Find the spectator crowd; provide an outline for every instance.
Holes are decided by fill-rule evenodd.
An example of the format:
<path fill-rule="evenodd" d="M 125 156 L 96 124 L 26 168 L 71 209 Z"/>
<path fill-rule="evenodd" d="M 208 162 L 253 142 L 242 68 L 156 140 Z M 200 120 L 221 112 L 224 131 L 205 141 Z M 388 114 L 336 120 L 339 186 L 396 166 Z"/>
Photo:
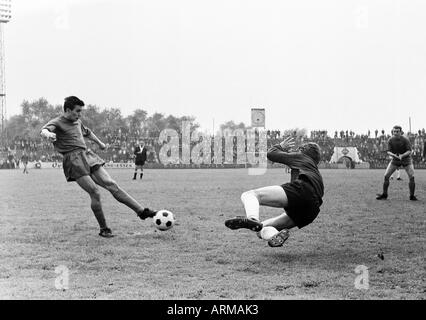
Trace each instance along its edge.
<path fill-rule="evenodd" d="M 360 162 L 369 162 L 371 167 L 381 167 L 386 166 L 389 160 L 387 153 L 387 142 L 390 137 L 384 130 L 368 131 L 365 135 L 346 130 L 336 131 L 330 135 L 327 131 L 310 131 L 310 135 L 293 133 L 297 144 L 305 142 L 315 142 L 320 145 L 322 152 L 322 162 L 330 163 L 335 147 L 357 147 Z M 147 163 L 159 163 L 158 153 L 165 142 L 160 143 L 157 137 L 152 136 L 135 131 L 131 133 L 126 127 L 116 129 L 104 129 L 96 133 L 102 141 L 111 146 L 106 150 L 96 150 L 97 146 L 89 142 L 88 146 L 93 149 L 108 162 L 120 162 L 129 163 L 134 161 L 134 148 L 138 140 L 143 140 L 147 148 Z M 55 151 L 52 144 L 40 138 L 34 139 L 18 136 L 7 139 L 2 138 L 0 145 L 0 169 L 18 167 L 22 158 L 25 154 L 31 162 L 62 162 L 62 156 Z M 411 142 L 413 152 L 412 156 L 415 164 L 424 161 L 426 154 L 425 146 L 426 140 L 425 128 L 414 133 L 409 133 L 405 135 Z M 282 140 L 289 131 L 267 130 L 267 139 L 268 147 Z"/>

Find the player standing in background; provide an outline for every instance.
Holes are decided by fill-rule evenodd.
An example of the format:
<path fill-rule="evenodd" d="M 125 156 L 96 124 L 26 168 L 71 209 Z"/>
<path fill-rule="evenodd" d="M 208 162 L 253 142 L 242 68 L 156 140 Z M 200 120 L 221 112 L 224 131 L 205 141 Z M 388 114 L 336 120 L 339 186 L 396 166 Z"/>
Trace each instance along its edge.
<path fill-rule="evenodd" d="M 426 141 L 424 141 L 423 148 L 423 152 L 422 157 L 423 161 L 426 161 Z"/>
<path fill-rule="evenodd" d="M 139 142 L 139 140 L 134 150 L 135 158 L 135 169 L 134 173 L 133 180 L 136 180 L 138 168 L 139 169 L 141 170 L 140 176 L 140 179 L 144 178 L 143 177 L 143 167 L 147 158 L 147 150 L 146 150 L 144 141 Z"/>
<path fill-rule="evenodd" d="M 400 170 L 401 169 L 397 168 L 393 175 L 392 175 L 390 179 L 392 180 L 394 179 L 394 175 L 396 175 L 396 180 L 402 181 L 400 180 L 402 180 Z"/>
<path fill-rule="evenodd" d="M 315 143 L 308 143 L 304 144 L 295 152 L 288 152 L 295 145 L 291 137 L 272 147 L 268 151 L 267 156 L 270 161 L 281 163 L 286 165 L 292 168 L 292 173 L 298 173 L 298 177 L 292 176 L 291 182 L 281 185 L 266 187 L 244 192 L 241 197 L 246 213 L 246 217 L 240 216 L 225 221 L 225 226 L 231 229 L 237 229 L 244 228 L 259 232 L 260 237 L 268 241 L 269 246 L 274 247 L 282 246 L 289 236 L 289 229 L 296 227 L 302 228 L 312 222 L 317 216 L 320 210 L 324 193 L 324 187 L 322 177 L 317 166 L 320 160 L 321 155 L 319 146 Z M 259 220 L 259 205 L 278 208 L 282 208 L 286 211 L 279 216 L 260 222 Z M 266 226 L 273 230 L 273 235 L 268 235 L 262 231 L 267 230 Z"/>
<path fill-rule="evenodd" d="M 24 167 L 23 174 L 28 174 L 29 172 L 27 168 L 28 163 L 29 159 L 28 155 L 24 152 L 21 157 L 21 163 L 22 163 Z"/>
<path fill-rule="evenodd" d="M 402 127 L 397 125 L 393 127 L 392 132 L 393 136 L 388 140 L 388 149 L 387 154 L 391 156 L 392 158 L 386 170 L 384 175 L 383 190 L 382 194 L 378 194 L 376 198 L 378 200 L 382 200 L 387 199 L 388 195 L 388 190 L 390 182 L 390 178 L 396 169 L 402 166 L 405 170 L 409 178 L 409 191 L 410 195 L 409 199 L 416 202 L 415 190 L 414 167 L 412 157 L 411 155 L 412 151 L 410 141 L 406 137 L 402 136 Z"/>
<path fill-rule="evenodd" d="M 66 97 L 63 109 L 64 114 L 48 122 L 41 130 L 41 136 L 53 142 L 55 149 L 63 155 L 63 171 L 68 182 L 76 181 L 79 186 L 90 195 L 91 201 L 91 208 L 97 220 L 100 227 L 100 236 L 109 238 L 113 236 L 111 229 L 107 226 L 100 198 L 99 186 L 103 187 L 111 193 L 116 200 L 124 204 L 133 210 L 139 218 L 144 219 L 154 216 L 156 212 L 143 207 L 114 181 L 103 167 L 105 162 L 96 154 L 87 148 L 84 138 L 85 137 L 94 142 L 103 150 L 107 147 L 92 131 L 84 126 L 80 120 L 82 108 L 85 103 L 75 96 Z"/>

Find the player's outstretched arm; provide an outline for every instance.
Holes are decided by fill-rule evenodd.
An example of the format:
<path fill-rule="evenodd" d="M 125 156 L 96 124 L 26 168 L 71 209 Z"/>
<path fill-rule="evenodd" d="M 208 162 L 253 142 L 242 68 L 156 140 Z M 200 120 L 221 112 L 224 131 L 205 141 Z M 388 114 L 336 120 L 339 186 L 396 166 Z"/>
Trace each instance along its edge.
<path fill-rule="evenodd" d="M 399 159 L 400 161 L 400 157 L 399 156 L 395 154 L 390 151 L 388 151 L 387 154 L 396 159 Z"/>
<path fill-rule="evenodd" d="M 51 132 L 47 129 L 42 129 L 40 133 L 41 136 L 46 139 L 52 142 L 56 141 L 56 134 L 52 132 Z"/>
<path fill-rule="evenodd" d="M 101 150 L 103 150 L 108 146 L 102 142 L 93 132 L 89 132 L 91 133 L 86 137 L 90 140 L 94 142 L 99 146 Z"/>
<path fill-rule="evenodd" d="M 287 137 L 279 144 L 284 151 L 288 151 L 292 148 L 294 147 L 295 143 L 293 137 Z"/>
<path fill-rule="evenodd" d="M 280 144 L 278 144 L 273 146 L 268 150 L 267 155 L 268 160 L 275 162 L 284 164 L 288 164 L 289 159 L 291 156 L 291 154 L 283 150 Z"/>
<path fill-rule="evenodd" d="M 410 155 L 411 155 L 412 151 L 410 150 L 409 150 L 404 153 L 400 155 L 400 157 L 401 159 L 406 157 Z"/>

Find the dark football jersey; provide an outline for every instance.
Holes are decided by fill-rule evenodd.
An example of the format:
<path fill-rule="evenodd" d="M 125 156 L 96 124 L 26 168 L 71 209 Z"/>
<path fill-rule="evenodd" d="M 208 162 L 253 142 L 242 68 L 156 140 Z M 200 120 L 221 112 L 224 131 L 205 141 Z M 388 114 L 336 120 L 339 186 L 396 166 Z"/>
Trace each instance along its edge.
<path fill-rule="evenodd" d="M 403 136 L 392 136 L 388 141 L 388 151 L 389 151 L 396 154 L 396 155 L 400 155 L 410 150 L 412 150 L 410 141 L 405 137 Z M 392 161 L 393 164 L 399 166 L 406 166 L 412 164 L 412 156 L 410 155 L 405 157 L 401 160 L 393 158 Z"/>
<path fill-rule="evenodd" d="M 315 191 L 316 195 L 322 198 L 324 194 L 324 189 L 323 180 L 317 165 L 312 158 L 300 152 L 285 152 L 279 144 L 274 146 L 273 146 L 268 150 L 267 157 L 270 161 L 281 163 L 286 165 L 292 168 L 292 175 L 298 173 L 299 178 L 303 175 L 305 180 L 306 179 L 309 181 L 313 187 Z"/>
<path fill-rule="evenodd" d="M 68 119 L 63 116 L 60 116 L 48 122 L 42 129 L 46 129 L 50 131 L 55 133 L 57 140 L 53 144 L 55 148 L 59 153 L 64 154 L 80 148 L 85 150 L 87 147 L 84 138 L 91 134 L 91 130 L 85 127 L 80 120 L 74 122 Z"/>
<path fill-rule="evenodd" d="M 389 151 L 398 155 L 405 153 L 407 151 L 412 150 L 410 141 L 405 137 L 403 136 L 392 136 L 388 141 L 388 151 Z"/>

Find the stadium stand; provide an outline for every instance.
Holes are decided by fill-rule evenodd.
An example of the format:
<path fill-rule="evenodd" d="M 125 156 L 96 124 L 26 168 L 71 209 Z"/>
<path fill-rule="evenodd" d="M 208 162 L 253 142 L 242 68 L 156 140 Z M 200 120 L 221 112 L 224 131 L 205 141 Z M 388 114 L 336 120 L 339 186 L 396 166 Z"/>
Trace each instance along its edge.
<path fill-rule="evenodd" d="M 322 150 L 322 160 L 325 164 L 330 163 L 334 147 L 356 147 L 359 153 L 359 158 L 361 162 L 369 163 L 369 168 L 384 168 L 388 162 L 388 157 L 386 153 L 387 141 L 390 137 L 384 130 L 375 130 L 373 137 L 369 131 L 365 135 L 346 130 L 336 131 L 332 137 L 325 131 L 311 131 L 309 136 L 294 136 L 297 143 L 310 142 L 315 142 L 319 144 Z M 97 150 L 98 154 L 108 162 L 117 163 L 132 163 L 134 158 L 133 147 L 138 139 L 143 139 L 148 149 L 148 155 L 147 164 L 156 167 L 164 167 L 159 160 L 158 155 L 162 146 L 152 134 L 141 138 L 136 134 L 131 134 L 127 128 L 118 128 L 116 129 L 103 129 L 98 135 L 104 142 L 110 145 L 107 151 Z M 26 137 L 17 136 L 9 139 L 2 139 L 0 146 L 0 169 L 11 169 L 19 167 L 19 162 L 24 152 L 28 155 L 30 162 L 60 162 L 63 156 L 54 151 L 53 145 L 41 139 L 30 139 Z M 426 136 L 424 128 L 415 133 L 410 133 L 406 135 L 411 142 L 413 150 L 413 158 L 416 168 L 424 167 Z M 281 130 L 267 130 L 267 137 L 268 147 L 278 142 L 283 138 Z M 205 164 L 201 166 L 190 166 L 193 167 L 225 167 L 225 166 Z M 166 167 L 180 167 L 178 164 Z M 234 160 L 236 151 L 236 147 L 234 153 Z M 234 161 L 234 165 L 238 164 Z"/>

